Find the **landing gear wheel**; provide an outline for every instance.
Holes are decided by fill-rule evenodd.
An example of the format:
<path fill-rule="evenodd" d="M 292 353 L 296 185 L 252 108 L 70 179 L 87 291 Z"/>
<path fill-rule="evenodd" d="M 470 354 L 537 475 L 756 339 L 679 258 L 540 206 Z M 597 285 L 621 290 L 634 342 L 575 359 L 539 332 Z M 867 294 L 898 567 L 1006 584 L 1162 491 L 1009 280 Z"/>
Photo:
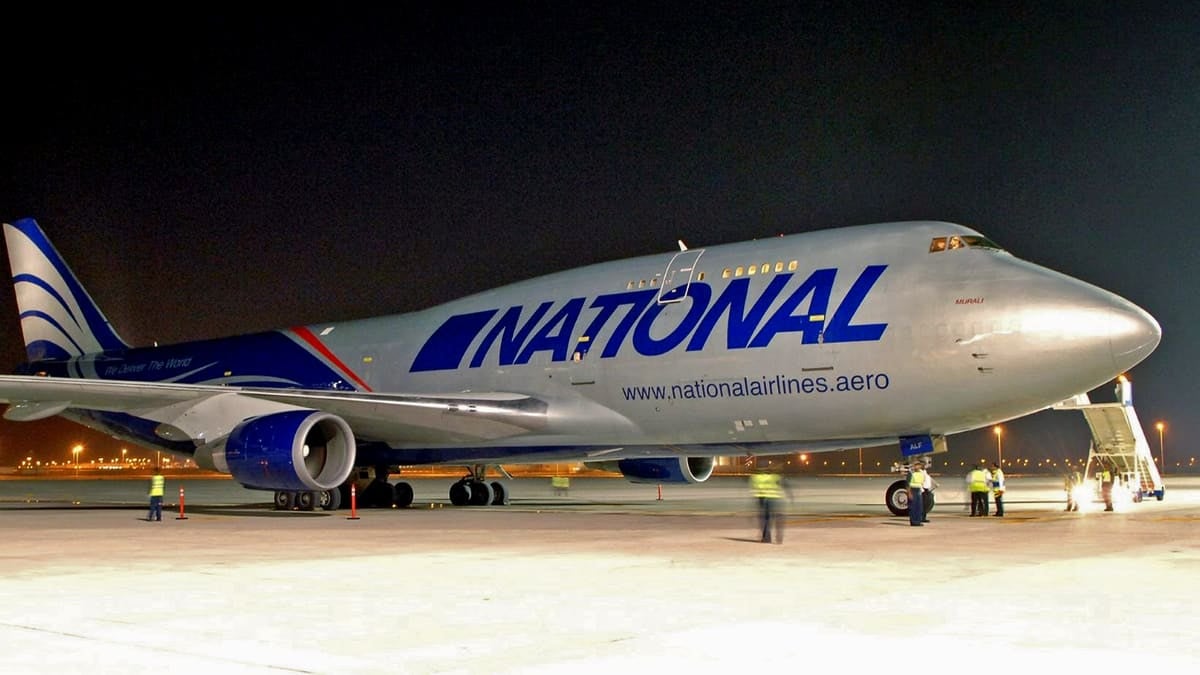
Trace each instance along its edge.
<path fill-rule="evenodd" d="M 472 481 L 470 487 L 470 504 L 474 506 L 486 506 L 492 503 L 493 496 L 493 492 L 491 487 L 488 483 L 481 481 Z"/>
<path fill-rule="evenodd" d="M 412 505 L 414 494 L 412 486 L 406 482 L 399 482 L 394 485 L 394 492 L 395 496 L 394 501 L 395 506 L 399 508 L 406 508 Z"/>
<path fill-rule="evenodd" d="M 499 506 L 509 504 L 509 496 L 507 490 L 503 484 L 499 481 L 495 481 L 490 484 L 492 490 L 493 496 L 491 504 Z"/>
<path fill-rule="evenodd" d="M 294 502 L 293 492 L 288 491 L 276 491 L 274 494 L 274 505 L 276 510 L 291 510 Z"/>
<path fill-rule="evenodd" d="M 336 511 L 340 506 L 342 501 L 340 488 L 318 492 L 318 503 L 321 509 L 327 511 Z"/>
<path fill-rule="evenodd" d="M 384 508 L 391 508 L 395 499 L 395 492 L 392 485 L 384 481 L 375 480 L 370 483 L 364 491 L 363 499 L 365 507 Z"/>
<path fill-rule="evenodd" d="M 908 500 L 907 485 L 905 480 L 897 480 L 888 487 L 885 494 L 885 504 L 894 516 L 908 516 Z"/>
<path fill-rule="evenodd" d="M 453 484 L 449 490 L 449 498 L 452 504 L 456 506 L 464 506 L 471 503 L 472 491 L 467 481 L 462 480 Z"/>
<path fill-rule="evenodd" d="M 309 491 L 301 491 L 296 493 L 295 498 L 295 506 L 302 511 L 313 511 L 316 500 L 314 493 Z"/>

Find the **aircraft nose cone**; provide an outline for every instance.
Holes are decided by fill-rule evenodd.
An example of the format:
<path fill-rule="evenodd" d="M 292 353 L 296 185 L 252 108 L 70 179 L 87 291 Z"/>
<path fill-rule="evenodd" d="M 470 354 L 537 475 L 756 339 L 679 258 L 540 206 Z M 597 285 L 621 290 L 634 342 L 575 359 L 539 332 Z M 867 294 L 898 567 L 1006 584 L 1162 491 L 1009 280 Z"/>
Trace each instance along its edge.
<path fill-rule="evenodd" d="M 1078 280 L 1063 281 L 1060 276 L 1042 295 L 1042 301 L 1032 304 L 1024 316 L 1024 327 L 1028 334 L 1042 340 L 1048 354 L 1054 354 L 1058 364 L 1086 370 L 1091 374 L 1105 373 L 1105 377 L 1113 377 L 1132 368 L 1152 353 L 1161 340 L 1161 329 L 1157 321 L 1147 312 L 1133 303 L 1113 293 Z M 1097 359 L 1112 359 L 1099 371 L 1102 361 Z"/>
<path fill-rule="evenodd" d="M 1111 320 L 1109 330 L 1110 347 L 1114 361 L 1118 368 L 1126 370 L 1139 363 L 1152 353 L 1161 340 L 1161 328 L 1158 322 L 1146 311 L 1134 304 L 1121 298 L 1116 298 L 1111 311 Z"/>

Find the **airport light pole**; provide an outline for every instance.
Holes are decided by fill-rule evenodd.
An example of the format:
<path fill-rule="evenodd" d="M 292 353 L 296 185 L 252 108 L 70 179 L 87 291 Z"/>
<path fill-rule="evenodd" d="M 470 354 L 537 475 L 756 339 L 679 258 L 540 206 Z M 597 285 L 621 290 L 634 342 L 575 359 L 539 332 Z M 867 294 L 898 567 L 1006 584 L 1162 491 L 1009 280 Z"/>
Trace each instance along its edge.
<path fill-rule="evenodd" d="M 1002 428 L 999 425 L 992 427 L 997 440 L 997 448 L 998 460 L 997 465 L 1002 468 L 1003 461 L 1002 458 Z"/>
<path fill-rule="evenodd" d="M 83 446 L 80 444 L 76 444 L 72 449 L 72 451 L 74 458 L 75 477 L 78 478 L 79 460 L 79 454 L 83 451 Z"/>
<path fill-rule="evenodd" d="M 1165 423 L 1161 421 L 1156 423 L 1156 428 L 1158 432 L 1160 448 L 1160 458 L 1161 474 L 1165 475 L 1164 435 Z"/>

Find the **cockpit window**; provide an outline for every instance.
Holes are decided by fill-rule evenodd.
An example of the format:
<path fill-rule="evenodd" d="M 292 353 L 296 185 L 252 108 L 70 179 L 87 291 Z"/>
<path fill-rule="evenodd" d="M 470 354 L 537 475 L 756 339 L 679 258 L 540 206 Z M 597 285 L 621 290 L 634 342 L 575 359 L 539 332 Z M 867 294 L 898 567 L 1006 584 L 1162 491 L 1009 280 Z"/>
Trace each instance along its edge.
<path fill-rule="evenodd" d="M 1003 252 L 1001 247 L 987 238 L 976 235 L 954 235 L 933 238 L 929 249 L 930 254 L 949 250 L 965 248 L 974 248 L 991 250 Z"/>
<path fill-rule="evenodd" d="M 965 235 L 960 238 L 965 242 L 968 247 L 975 248 L 981 248 L 999 251 L 1003 250 L 998 244 L 984 237 L 975 235 Z"/>

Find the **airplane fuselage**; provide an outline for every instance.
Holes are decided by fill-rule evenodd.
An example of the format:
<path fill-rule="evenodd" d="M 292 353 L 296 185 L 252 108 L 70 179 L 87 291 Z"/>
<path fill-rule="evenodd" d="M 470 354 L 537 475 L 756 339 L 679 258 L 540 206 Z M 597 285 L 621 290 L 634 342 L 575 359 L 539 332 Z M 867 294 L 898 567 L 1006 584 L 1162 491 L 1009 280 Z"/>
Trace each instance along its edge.
<path fill-rule="evenodd" d="M 395 463 L 442 461 L 453 455 L 425 452 L 461 446 L 470 460 L 534 457 L 540 447 L 559 456 L 588 456 L 600 448 L 684 449 L 692 455 L 866 446 L 908 435 L 949 435 L 1033 412 L 1100 385 L 1145 357 L 1158 342 L 1157 325 L 1138 307 L 1104 290 L 1024 261 L 996 248 L 968 227 L 923 221 L 845 228 L 608 262 L 542 276 L 413 313 L 358 321 L 318 324 L 240 337 L 39 362 L 33 368 L 53 375 L 340 391 L 429 393 L 510 392 L 535 397 L 546 404 L 544 423 L 534 432 L 494 439 L 485 450 L 477 440 L 459 442 L 365 422 L 354 427 L 361 440 L 391 447 Z M 85 415 L 80 421 L 161 445 L 163 438 L 123 417 Z"/>

